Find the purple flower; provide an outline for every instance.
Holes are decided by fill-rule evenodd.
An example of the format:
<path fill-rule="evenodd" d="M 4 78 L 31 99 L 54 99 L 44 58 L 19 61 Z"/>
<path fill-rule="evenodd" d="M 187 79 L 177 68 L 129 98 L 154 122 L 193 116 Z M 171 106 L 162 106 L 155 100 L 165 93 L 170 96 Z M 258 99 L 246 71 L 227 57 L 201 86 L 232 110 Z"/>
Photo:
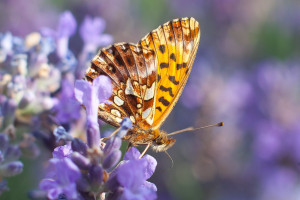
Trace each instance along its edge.
<path fill-rule="evenodd" d="M 53 158 L 62 159 L 67 158 L 71 157 L 70 156 L 73 152 L 73 151 L 70 144 L 65 144 L 67 145 L 60 146 L 55 148 L 53 152 Z"/>
<path fill-rule="evenodd" d="M 56 104 L 53 109 L 54 112 L 56 112 L 56 119 L 57 119 L 59 123 L 66 124 L 74 121 L 80 118 L 80 105 L 76 100 L 74 96 L 74 87 L 69 80 L 64 79 L 62 82 L 62 89 L 58 97 L 58 100 Z"/>
<path fill-rule="evenodd" d="M 69 145 L 61 146 L 56 148 L 53 153 L 53 158 L 49 162 L 47 178 L 43 179 L 40 184 L 40 189 L 47 191 L 47 195 L 49 199 L 56 199 L 62 195 L 69 199 L 77 199 L 80 197 L 77 191 L 76 186 L 76 182 L 81 176 L 80 170 L 72 161 L 69 157 L 72 152 L 70 144 Z"/>
<path fill-rule="evenodd" d="M 113 42 L 113 39 L 111 35 L 107 34 L 103 34 L 106 24 L 105 20 L 99 17 L 91 18 L 90 16 L 86 16 L 83 22 L 80 27 L 80 34 L 85 44 L 85 50 L 94 51 L 92 52 L 96 51 L 99 46 L 105 46 Z"/>
<path fill-rule="evenodd" d="M 87 115 L 87 131 L 88 129 L 87 137 L 88 143 L 90 147 L 94 145 L 99 146 L 100 135 L 98 121 L 98 106 L 112 95 L 112 87 L 111 82 L 109 78 L 105 76 L 100 76 L 93 80 L 92 84 L 87 81 L 83 80 L 77 80 L 75 83 L 75 96 L 79 103 L 84 105 L 86 109 Z"/>
<path fill-rule="evenodd" d="M 115 171 L 113 171 L 110 179 L 108 182 L 108 187 L 116 192 L 118 195 L 115 194 L 109 198 L 112 199 L 156 199 L 157 197 L 156 193 L 157 189 L 155 185 L 145 180 L 150 178 L 154 172 L 157 164 L 157 161 L 151 155 L 146 155 L 139 159 L 140 154 L 138 150 L 133 146 L 124 156 L 124 160 Z M 120 188 L 122 188 L 122 192 L 120 192 Z"/>
<path fill-rule="evenodd" d="M 84 45 L 82 51 L 79 56 L 78 60 L 80 68 L 77 68 L 77 72 L 76 73 L 77 77 L 83 77 L 86 70 L 86 67 L 83 66 L 88 66 L 88 64 L 97 51 L 101 46 L 105 46 L 112 43 L 113 42 L 113 38 L 111 35 L 107 34 L 103 34 L 106 25 L 105 20 L 99 17 L 92 18 L 88 16 L 86 16 L 80 27 L 80 35 L 84 42 Z"/>
<path fill-rule="evenodd" d="M 21 156 L 21 152 L 18 146 L 10 145 L 8 136 L 4 134 L 0 134 L 0 178 L 3 177 L 7 177 L 14 176 L 22 172 L 23 170 L 23 163 L 19 161 L 17 161 L 20 157 Z"/>
<path fill-rule="evenodd" d="M 9 189 L 7 185 L 7 181 L 6 180 L 2 180 L 0 183 L 0 196 L 4 191 L 8 191 Z"/>
<path fill-rule="evenodd" d="M 56 31 L 48 28 L 43 28 L 41 31 L 44 36 L 49 36 L 55 38 L 56 38 L 57 48 L 57 55 L 61 58 L 65 58 L 67 55 L 69 51 L 68 46 L 69 38 L 75 33 L 77 25 L 76 21 L 74 17 L 70 11 L 65 11 L 65 12 L 61 14 L 58 26 Z"/>
<path fill-rule="evenodd" d="M 66 11 L 61 14 L 59 22 L 57 29 L 57 37 L 69 37 L 75 34 L 76 29 L 77 25 L 76 20 L 70 11 Z"/>
<path fill-rule="evenodd" d="M 7 56 L 8 55 L 12 53 L 13 43 L 13 38 L 12 34 L 8 32 L 9 33 L 1 34 L 0 35 L 0 63 L 4 62 L 6 60 Z"/>
<path fill-rule="evenodd" d="M 2 116 L 3 114 L 3 120 L 1 125 L 0 123 L 0 129 L 4 129 L 10 125 L 13 124 L 15 117 L 15 112 L 17 108 L 17 104 L 15 100 L 13 99 L 7 98 L 3 98 L 3 102 L 0 102 L 1 112 Z"/>
<path fill-rule="evenodd" d="M 104 153 L 103 166 L 104 169 L 110 169 L 116 165 L 118 163 L 120 159 L 122 154 L 120 150 L 119 150 L 121 146 L 122 142 L 121 138 L 117 137 L 111 137 L 107 142 L 104 149 L 103 150 Z"/>

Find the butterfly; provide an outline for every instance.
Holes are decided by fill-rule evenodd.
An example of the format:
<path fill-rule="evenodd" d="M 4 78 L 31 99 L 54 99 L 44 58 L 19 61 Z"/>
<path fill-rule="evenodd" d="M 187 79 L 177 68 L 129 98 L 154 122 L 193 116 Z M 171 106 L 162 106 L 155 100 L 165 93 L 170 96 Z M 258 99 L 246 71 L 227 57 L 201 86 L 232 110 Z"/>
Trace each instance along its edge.
<path fill-rule="evenodd" d="M 200 31 L 199 24 L 193 17 L 187 18 L 175 19 L 164 24 L 149 33 L 136 44 L 128 43 L 116 43 L 100 50 L 98 54 L 92 59 L 90 67 L 86 71 L 85 79 L 91 82 L 100 75 L 105 75 L 110 78 L 113 86 L 113 95 L 107 100 L 111 103 L 101 103 L 99 106 L 98 115 L 100 119 L 118 128 L 122 120 L 127 117 L 132 121 L 133 127 L 123 139 L 128 140 L 132 146 L 143 145 L 147 145 L 146 150 L 151 146 L 156 152 L 165 151 L 175 143 L 175 139 L 171 138 L 166 132 L 159 130 L 162 124 L 170 113 L 178 100 L 188 79 L 198 48 L 200 37 Z"/>

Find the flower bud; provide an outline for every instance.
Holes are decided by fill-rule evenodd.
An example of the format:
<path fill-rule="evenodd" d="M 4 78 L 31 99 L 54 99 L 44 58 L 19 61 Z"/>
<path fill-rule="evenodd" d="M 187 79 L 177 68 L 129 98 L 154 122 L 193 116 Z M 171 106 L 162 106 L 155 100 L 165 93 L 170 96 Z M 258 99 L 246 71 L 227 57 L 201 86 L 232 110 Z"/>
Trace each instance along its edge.
<path fill-rule="evenodd" d="M 77 152 L 75 152 L 73 153 L 71 158 L 74 163 L 81 169 L 86 170 L 88 169 L 91 163 L 90 163 L 89 159 L 85 157 L 79 153 Z"/>
<path fill-rule="evenodd" d="M 0 176 L 7 177 L 14 176 L 22 172 L 23 170 L 23 163 L 19 161 L 12 161 L 14 162 L 7 163 L 0 166 Z"/>
<path fill-rule="evenodd" d="M 7 127 L 9 125 L 13 123 L 15 115 L 15 112 L 17 105 L 14 99 L 9 99 L 5 102 L 4 103 L 2 107 L 2 113 L 4 117 L 3 126 L 3 127 Z"/>
<path fill-rule="evenodd" d="M 117 175 L 115 174 L 111 174 L 108 180 L 105 184 L 105 185 L 110 191 L 114 191 L 120 186 L 119 182 L 117 178 Z"/>
<path fill-rule="evenodd" d="M 4 160 L 4 156 L 1 150 L 0 153 L 0 162 L 1 164 Z"/>
<path fill-rule="evenodd" d="M 73 151 L 75 151 L 83 155 L 87 155 L 87 148 L 88 148 L 86 144 L 87 143 L 84 143 L 81 139 L 77 138 L 74 138 L 72 141 L 71 146 Z"/>
<path fill-rule="evenodd" d="M 9 146 L 7 149 L 5 156 L 5 161 L 7 162 L 14 161 L 20 158 L 21 154 L 21 152 L 18 146 Z"/>
<path fill-rule="evenodd" d="M 93 188 L 95 188 L 97 190 L 101 184 L 103 179 L 103 170 L 101 166 L 99 165 L 92 165 L 89 170 L 89 176 L 90 182 Z"/>
<path fill-rule="evenodd" d="M 59 142 L 61 139 L 67 141 L 72 141 L 73 139 L 73 137 L 63 128 L 65 127 L 60 126 L 54 130 L 54 135 L 56 138 L 56 142 Z"/>
<path fill-rule="evenodd" d="M 8 147 L 9 145 L 9 139 L 7 135 L 5 134 L 0 134 L 0 152 L 1 150 L 3 154 L 4 153 Z"/>
<path fill-rule="evenodd" d="M 80 177 L 77 181 L 76 183 L 78 190 L 84 192 L 88 192 L 90 191 L 90 187 L 91 187 L 89 183 L 86 178 L 87 177 Z"/>
<path fill-rule="evenodd" d="M 9 189 L 7 186 L 7 181 L 6 180 L 2 180 L 0 183 L 0 196 L 4 191 L 8 191 Z"/>
<path fill-rule="evenodd" d="M 120 149 L 122 143 L 122 139 L 118 137 L 113 137 L 109 139 L 106 143 L 104 150 L 103 150 L 106 155 L 110 153 L 112 150 L 116 149 Z"/>
<path fill-rule="evenodd" d="M 132 121 L 128 118 L 127 117 L 123 119 L 121 123 L 121 128 L 117 135 L 117 136 L 121 138 L 125 136 L 126 135 L 128 130 L 132 128 Z"/>
<path fill-rule="evenodd" d="M 120 150 L 117 149 L 113 151 L 104 159 L 103 164 L 103 168 L 105 169 L 109 169 L 116 165 L 120 159 L 121 158 L 121 154 L 122 154 Z"/>

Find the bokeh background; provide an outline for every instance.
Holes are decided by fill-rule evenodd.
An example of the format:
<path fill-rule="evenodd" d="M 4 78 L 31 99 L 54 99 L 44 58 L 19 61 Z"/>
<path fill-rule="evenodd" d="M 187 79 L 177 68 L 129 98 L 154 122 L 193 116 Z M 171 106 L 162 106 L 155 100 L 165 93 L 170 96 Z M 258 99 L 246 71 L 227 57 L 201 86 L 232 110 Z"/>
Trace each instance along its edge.
<path fill-rule="evenodd" d="M 175 136 L 177 143 L 168 151 L 174 161 L 174 167 L 168 156 L 163 153 L 148 152 L 158 159 L 158 167 L 150 181 L 158 186 L 158 199 L 239 200 L 300 200 L 300 61 L 300 1 L 296 0 L 162 0 L 75 0 L 69 1 L 51 0 L 0 0 L 0 32 L 4 33 L 8 31 L 17 36 L 23 37 L 44 27 L 55 29 L 61 13 L 67 10 L 71 11 L 79 26 L 86 16 L 103 18 L 106 23 L 105 33 L 110 34 L 116 42 L 136 42 L 149 32 L 171 19 L 190 16 L 199 21 L 201 32 L 201 38 L 199 48 L 191 74 L 183 93 L 173 111 L 163 125 L 162 129 L 170 132 L 192 126 L 197 127 L 222 121 L 226 124 L 221 128 L 211 128 L 198 131 L 185 133 Z M 10 191 L 3 194 L 0 199 L 26 199 L 28 191 L 37 188 L 43 173 L 44 162 L 51 154 L 44 149 L 37 159 L 23 158 L 24 173 L 8 179 Z M 84 43 L 78 30 L 70 39 L 69 47 L 77 58 Z M 109 129 L 108 125 L 102 125 L 102 132 Z"/>

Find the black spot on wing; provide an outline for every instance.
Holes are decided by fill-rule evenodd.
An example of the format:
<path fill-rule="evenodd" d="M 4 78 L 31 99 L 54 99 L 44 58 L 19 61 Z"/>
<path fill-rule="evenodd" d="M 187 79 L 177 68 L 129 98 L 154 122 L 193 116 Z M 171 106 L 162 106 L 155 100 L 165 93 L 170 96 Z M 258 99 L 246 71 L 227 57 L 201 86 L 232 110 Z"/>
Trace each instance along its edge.
<path fill-rule="evenodd" d="M 157 77 L 157 81 L 158 83 L 161 79 L 161 76 L 159 74 Z"/>
<path fill-rule="evenodd" d="M 171 53 L 170 58 L 172 60 L 176 62 L 176 57 L 174 53 Z"/>
<path fill-rule="evenodd" d="M 169 76 L 169 80 L 175 85 L 178 85 L 179 83 L 180 82 L 175 80 L 175 76 Z"/>
<path fill-rule="evenodd" d="M 131 57 L 127 56 L 129 57 L 126 57 L 126 58 L 128 65 L 131 65 L 129 66 L 133 65 L 134 62 Z"/>
<path fill-rule="evenodd" d="M 170 102 L 163 97 L 161 97 L 157 100 L 160 102 L 165 106 L 169 106 Z"/>
<path fill-rule="evenodd" d="M 120 55 L 116 55 L 115 58 L 116 63 L 120 66 L 124 65 L 124 63 Z"/>
<path fill-rule="evenodd" d="M 176 67 L 177 71 L 178 70 L 182 68 L 182 64 L 177 64 Z"/>
<path fill-rule="evenodd" d="M 184 64 L 177 64 L 176 67 L 177 71 L 178 70 L 182 68 L 186 68 L 187 67 L 187 63 L 182 63 Z"/>
<path fill-rule="evenodd" d="M 162 54 L 166 53 L 165 52 L 165 45 L 159 45 L 159 49 Z"/>
<path fill-rule="evenodd" d="M 159 89 L 162 91 L 167 92 L 169 92 L 169 95 L 172 97 L 174 97 L 174 95 L 172 91 L 172 88 L 170 87 L 167 88 L 161 85 Z"/>
<path fill-rule="evenodd" d="M 155 108 L 161 112 L 162 112 L 162 111 L 161 107 L 160 108 L 159 106 Z"/>
<path fill-rule="evenodd" d="M 164 68 L 168 68 L 169 66 L 169 64 L 167 63 L 160 63 L 160 68 L 163 69 Z"/>

